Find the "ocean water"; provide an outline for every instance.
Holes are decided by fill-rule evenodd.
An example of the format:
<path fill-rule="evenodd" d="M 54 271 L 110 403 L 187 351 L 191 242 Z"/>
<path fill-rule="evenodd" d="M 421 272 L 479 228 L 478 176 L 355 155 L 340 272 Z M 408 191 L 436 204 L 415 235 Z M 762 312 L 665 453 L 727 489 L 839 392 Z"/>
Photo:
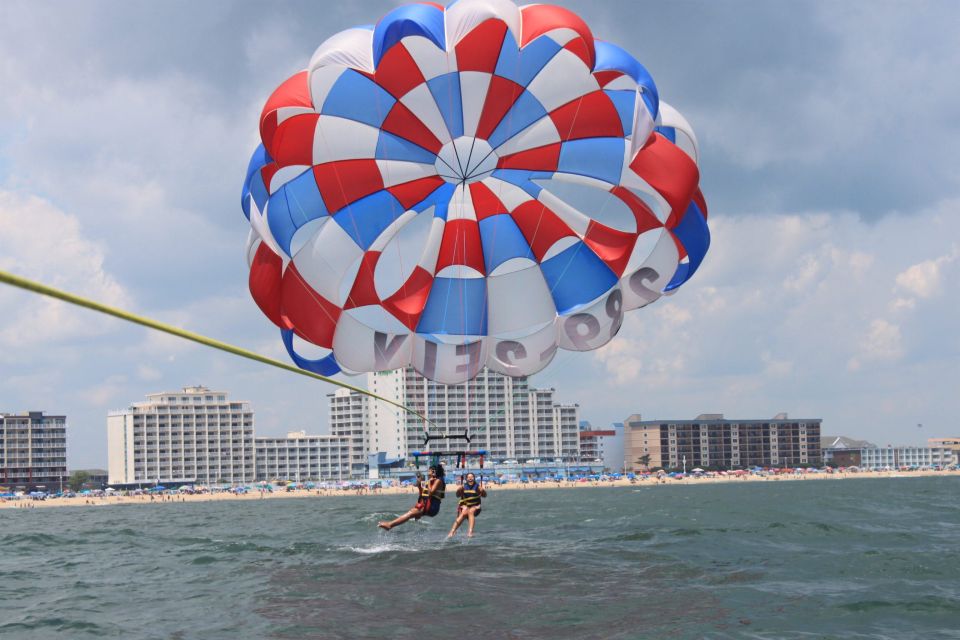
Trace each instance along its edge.
<path fill-rule="evenodd" d="M 437 518 L 381 533 L 375 522 L 409 508 L 413 496 L 290 499 L 225 503 L 156 504 L 0 511 L 0 638 L 290 638 L 960 638 L 960 479 L 947 477 L 635 487 L 492 492 L 478 521 L 477 537 L 444 541 L 454 513 L 447 503 Z"/>

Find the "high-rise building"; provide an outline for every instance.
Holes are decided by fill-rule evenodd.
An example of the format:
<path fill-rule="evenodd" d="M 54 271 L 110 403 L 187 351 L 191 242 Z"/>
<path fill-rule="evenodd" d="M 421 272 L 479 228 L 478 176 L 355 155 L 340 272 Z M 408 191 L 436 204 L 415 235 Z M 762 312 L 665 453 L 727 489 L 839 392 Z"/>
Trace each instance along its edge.
<path fill-rule="evenodd" d="M 330 411 L 330 427 L 332 435 L 346 440 L 349 448 L 349 457 L 350 477 L 362 477 L 366 475 L 368 448 L 370 433 L 369 426 L 375 401 L 367 395 L 354 392 L 344 388 L 340 388 L 328 395 Z"/>
<path fill-rule="evenodd" d="M 66 416 L 44 415 L 40 410 L 21 413 L 0 413 L 0 485 L 12 488 L 55 490 L 59 490 L 67 475 L 66 432 Z"/>
<path fill-rule="evenodd" d="M 580 425 L 579 438 L 580 456 L 586 461 L 603 460 L 605 439 L 616 435 L 615 430 L 596 429 L 588 422 L 582 421 Z"/>
<path fill-rule="evenodd" d="M 253 482 L 255 473 L 254 416 L 249 402 L 229 400 L 224 392 L 212 391 L 204 386 L 191 386 L 180 391 L 148 394 L 145 402 L 134 403 L 127 409 L 111 412 L 108 417 L 108 473 L 110 485 L 195 482 L 200 484 Z"/>
<path fill-rule="evenodd" d="M 613 423 L 609 429 L 596 429 L 587 421 L 581 421 L 579 434 L 580 442 L 580 457 L 582 461 L 589 462 L 598 460 L 602 462 L 605 468 L 613 472 L 621 472 L 624 468 L 624 423 Z"/>
<path fill-rule="evenodd" d="M 953 454 L 954 463 L 960 461 L 960 436 L 955 437 L 937 438 L 928 438 L 928 446 L 932 448 L 938 447 L 950 449 Z"/>
<path fill-rule="evenodd" d="M 272 437 L 255 437 L 256 463 L 256 479 L 268 481 L 273 479 L 290 480 L 301 482 L 317 480 L 341 480 L 349 478 L 351 473 L 350 454 L 350 440 L 345 437 L 329 435 L 307 435 L 305 431 L 288 432 L 286 438 Z"/>
<path fill-rule="evenodd" d="M 526 378 L 513 378 L 485 370 L 468 383 L 445 385 L 429 380 L 410 368 L 368 374 L 367 385 L 371 392 L 412 408 L 430 420 L 428 428 L 431 435 L 456 435 L 468 433 L 472 439 L 469 444 L 461 440 L 439 440 L 424 444 L 425 431 L 423 420 L 396 407 L 347 390 L 341 390 L 329 395 L 331 411 L 331 431 L 336 435 L 351 435 L 355 452 L 365 450 L 365 454 L 382 451 L 389 457 L 400 458 L 418 450 L 445 451 L 466 449 L 487 451 L 490 459 L 525 459 L 538 458 L 575 460 L 579 455 L 579 405 L 557 403 L 554 389 L 536 389 L 529 386 Z M 358 460 L 366 464 L 365 456 Z"/>
<path fill-rule="evenodd" d="M 651 468 L 728 468 L 813 465 L 818 467 L 822 462 L 820 444 L 821 418 L 791 419 L 784 412 L 771 419 L 730 420 L 724 418 L 722 414 L 702 414 L 693 420 L 665 420 L 643 421 L 639 414 L 631 415 L 625 422 L 626 434 L 625 465 L 628 469 Z"/>

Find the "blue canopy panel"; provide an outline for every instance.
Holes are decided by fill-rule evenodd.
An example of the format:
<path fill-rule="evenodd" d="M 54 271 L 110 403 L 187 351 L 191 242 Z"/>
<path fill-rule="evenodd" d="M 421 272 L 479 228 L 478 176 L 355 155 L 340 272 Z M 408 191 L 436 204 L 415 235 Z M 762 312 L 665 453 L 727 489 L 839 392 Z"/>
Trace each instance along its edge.
<path fill-rule="evenodd" d="M 673 127 L 655 126 L 654 131 L 661 134 L 671 142 L 676 144 L 676 129 Z"/>
<path fill-rule="evenodd" d="M 281 329 L 281 337 L 288 353 L 296 365 L 301 368 L 320 375 L 329 376 L 339 373 L 341 369 L 332 353 L 325 357 L 313 360 L 305 358 L 296 353 L 293 344 L 294 331 L 286 329 Z"/>
<path fill-rule="evenodd" d="M 390 12 L 379 21 L 374 28 L 373 41 L 374 65 L 378 65 L 386 52 L 394 45 L 409 36 L 421 36 L 430 40 L 441 50 L 445 49 L 444 11 L 434 6 L 426 4 L 408 4 L 399 7 Z"/>
<path fill-rule="evenodd" d="M 538 37 L 526 45 L 522 50 L 518 50 L 516 43 L 508 29 L 494 73 L 515 82 L 525 88 L 546 65 L 563 47 L 548 37 Z"/>
<path fill-rule="evenodd" d="M 322 106 L 321 114 L 340 117 L 364 123 L 379 129 L 396 101 L 396 99 L 380 86 L 366 76 L 352 69 L 348 69 L 342 73 L 332 86 Z"/>
<path fill-rule="evenodd" d="M 613 185 L 619 184 L 621 176 L 625 149 L 625 138 L 598 137 L 581 139 L 565 142 L 561 145 L 558 172 L 575 174 L 595 178 Z"/>
<path fill-rule="evenodd" d="M 452 139 L 463 137 L 463 110 L 461 100 L 461 94 L 459 72 L 455 71 L 433 78 L 427 82 L 428 87 L 444 120 Z"/>
<path fill-rule="evenodd" d="M 595 42 L 596 62 L 593 71 L 618 71 L 632 78 L 642 90 L 641 96 L 651 115 L 651 118 L 655 120 L 659 111 L 659 92 L 651 75 L 644 66 L 625 50 L 614 44 L 599 40 Z"/>
<path fill-rule="evenodd" d="M 500 265 L 513 258 L 526 258 L 535 261 L 536 259 L 525 238 L 513 219 L 509 214 L 505 213 L 485 218 L 479 222 L 480 233 L 485 265 L 488 274 L 493 271 Z"/>
<path fill-rule="evenodd" d="M 563 315 L 583 305 L 596 299 L 611 289 L 618 281 L 617 277 L 603 261 L 598 257 L 581 240 L 563 251 L 541 263 L 541 270 L 552 294 L 558 314 Z"/>
<path fill-rule="evenodd" d="M 420 204 L 427 205 L 420 209 L 415 207 L 418 212 L 424 210 L 430 206 L 435 206 L 434 215 L 435 218 L 441 218 L 446 222 L 450 201 L 456 189 L 456 185 L 445 182 L 434 191 Z"/>
<path fill-rule="evenodd" d="M 297 230 L 312 220 L 329 215 L 319 191 L 312 169 L 307 170 L 277 190 L 269 199 L 269 206 L 267 214 L 267 221 L 272 234 L 282 250 L 289 256 L 291 241 Z"/>
<path fill-rule="evenodd" d="M 487 335 L 487 295 L 485 278 L 452 278 L 438 277 L 434 280 L 428 300 L 415 332 L 421 334 L 464 335 Z"/>
<path fill-rule="evenodd" d="M 375 155 L 376 159 L 404 161 L 427 164 L 435 164 L 437 155 L 409 141 L 380 129 Z"/>
<path fill-rule="evenodd" d="M 495 149 L 511 138 L 525 129 L 530 125 L 547 116 L 547 111 L 531 92 L 524 90 L 520 95 L 501 120 L 488 139 L 489 144 Z"/>
<path fill-rule="evenodd" d="M 357 244 L 360 248 L 366 251 L 387 227 L 403 214 L 406 208 L 387 190 L 381 190 L 364 197 L 346 206 L 333 214 L 333 219 Z"/>
<path fill-rule="evenodd" d="M 620 118 L 621 124 L 624 132 L 624 136 L 631 136 L 633 132 L 634 118 L 634 112 L 636 100 L 636 91 L 626 90 L 604 90 L 604 92 L 613 104 Z"/>
<path fill-rule="evenodd" d="M 261 168 L 273 161 L 262 142 L 254 151 L 249 162 L 243 186 L 241 200 L 241 206 L 244 214 L 249 221 L 250 216 L 249 201 L 248 196 L 252 197 L 258 208 L 261 212 L 270 196 L 263 181 L 260 171 Z"/>
<path fill-rule="evenodd" d="M 518 187 L 525 191 L 532 199 L 537 199 L 540 192 L 544 189 L 534 180 L 549 180 L 554 176 L 554 172 L 542 171 L 535 171 L 508 169 L 497 169 L 491 175 L 495 178 L 502 180 Z"/>
<path fill-rule="evenodd" d="M 679 265 L 673 277 L 663 291 L 670 291 L 676 289 L 692 277 L 702 262 L 710 244 L 710 232 L 704 216 L 696 203 L 692 200 L 681 221 L 672 231 L 684 247 L 688 255 L 688 262 Z"/>

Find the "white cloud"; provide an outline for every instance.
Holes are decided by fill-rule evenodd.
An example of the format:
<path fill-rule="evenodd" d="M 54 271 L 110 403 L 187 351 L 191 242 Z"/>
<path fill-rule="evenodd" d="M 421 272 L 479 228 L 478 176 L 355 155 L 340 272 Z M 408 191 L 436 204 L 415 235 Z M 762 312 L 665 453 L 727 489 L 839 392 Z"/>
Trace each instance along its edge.
<path fill-rule="evenodd" d="M 163 378 L 163 374 L 159 369 L 145 364 L 142 364 L 137 367 L 137 374 L 140 380 L 152 382 Z"/>
<path fill-rule="evenodd" d="M 898 274 L 895 279 L 897 289 L 901 292 L 922 299 L 928 299 L 942 293 L 942 282 L 944 270 L 956 260 L 958 256 L 957 246 L 954 246 L 949 254 L 915 264 Z"/>
<path fill-rule="evenodd" d="M 794 372 L 794 362 L 787 360 L 781 360 L 776 358 L 768 351 L 764 351 L 761 355 L 761 361 L 764 365 L 763 372 L 765 376 L 769 376 L 784 377 Z"/>
<path fill-rule="evenodd" d="M 25 196 L 7 191 L 0 191 L 0 269 L 114 306 L 127 307 L 130 303 L 130 295 L 104 267 L 104 249 L 87 238 L 77 217 L 64 212 L 41 198 Z M 101 333 L 103 324 L 89 322 L 89 313 L 65 303 L 31 293 L 19 293 L 6 286 L 0 292 L 0 303 L 7 311 L 0 319 L 0 345 L 7 351 L 17 349 L 22 353 L 39 344 L 53 343 Z"/>
<path fill-rule="evenodd" d="M 960 309 L 950 302 L 960 294 L 958 280 L 940 271 L 941 296 L 924 300 L 926 313 L 890 318 L 891 307 L 912 305 L 906 296 L 889 289 L 897 275 L 926 260 L 919 256 L 951 256 L 953 239 L 960 236 L 960 219 L 944 213 L 955 210 L 956 202 L 946 202 L 910 217 L 892 216 L 878 223 L 868 223 L 851 214 L 822 212 L 782 216 L 717 216 L 712 222 L 712 249 L 697 275 L 674 295 L 627 315 L 621 334 L 610 344 L 591 355 L 611 393 L 600 395 L 616 417 L 639 411 L 647 415 L 690 417 L 707 410 L 742 416 L 771 415 L 779 411 L 824 417 L 830 430 L 871 437 L 867 430 L 891 429 L 899 421 L 917 421 L 906 412 L 921 413 L 936 405 L 944 412 L 951 401 L 946 387 L 957 384 L 960 343 L 950 337 L 950 326 L 960 325 Z M 913 395 L 927 398 L 921 408 L 907 399 Z M 877 417 L 883 399 L 894 408 Z M 583 410 L 596 423 L 597 409 Z M 859 414 L 860 418 L 850 425 L 843 421 Z M 938 371 L 935 382 L 926 371 Z"/>
<path fill-rule="evenodd" d="M 95 385 L 81 390 L 79 395 L 88 404 L 95 407 L 101 407 L 113 404 L 118 406 L 126 403 L 128 400 L 123 397 L 123 393 L 126 389 L 127 377 L 122 375 L 114 375 Z"/>
<path fill-rule="evenodd" d="M 859 343 L 859 353 L 848 362 L 848 369 L 852 371 L 860 370 L 864 363 L 888 361 L 894 361 L 903 356 L 904 351 L 900 326 L 881 318 L 872 321 Z"/>
<path fill-rule="evenodd" d="M 788 274 L 783 283 L 783 288 L 799 292 L 814 284 L 821 271 L 821 266 L 819 260 L 813 254 L 808 254 L 801 257 L 798 263 L 798 267 L 796 272 Z"/>

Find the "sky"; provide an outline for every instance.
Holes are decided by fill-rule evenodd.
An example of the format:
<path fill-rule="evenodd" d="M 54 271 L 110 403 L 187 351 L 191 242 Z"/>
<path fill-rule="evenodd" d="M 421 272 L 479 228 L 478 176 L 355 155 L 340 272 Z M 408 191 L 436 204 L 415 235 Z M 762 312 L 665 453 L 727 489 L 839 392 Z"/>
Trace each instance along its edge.
<path fill-rule="evenodd" d="M 952 2 L 813 1 L 647 2 L 591 0 L 562 3 L 582 16 L 597 37 L 623 45 L 648 68 L 664 98 L 694 125 L 701 147 L 701 186 L 709 204 L 712 247 L 697 275 L 674 295 L 628 315 L 619 336 L 605 347 L 590 353 L 560 353 L 549 368 L 531 378 L 532 386 L 556 388 L 558 401 L 580 404 L 582 418 L 599 427 L 639 412 L 645 419 L 688 419 L 707 412 L 741 419 L 777 415 L 823 419 L 823 432 L 867 439 L 878 444 L 922 444 L 930 437 L 960 436 L 960 284 L 960 87 L 953 78 L 960 65 L 960 5 Z M 286 361 L 278 333 L 249 297 L 244 252 L 248 225 L 240 209 L 240 190 L 263 102 L 279 83 L 305 66 L 317 45 L 342 28 L 375 22 L 396 2 L 49 2 L 32 0 L 0 4 L 0 268 Z M 39 410 L 68 416 L 70 469 L 106 465 L 106 415 L 152 393 L 199 383 L 253 403 L 258 435 L 279 435 L 294 429 L 328 432 L 327 385 L 0 285 L 0 412 Z"/>

